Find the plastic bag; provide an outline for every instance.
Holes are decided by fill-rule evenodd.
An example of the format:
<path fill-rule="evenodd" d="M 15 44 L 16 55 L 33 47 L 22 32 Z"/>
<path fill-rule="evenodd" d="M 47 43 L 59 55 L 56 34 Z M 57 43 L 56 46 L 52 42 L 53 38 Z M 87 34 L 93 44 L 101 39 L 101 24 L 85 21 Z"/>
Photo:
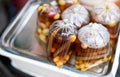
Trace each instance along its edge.
<path fill-rule="evenodd" d="M 37 33 L 38 40 L 43 41 L 41 42 L 46 43 L 47 42 L 47 38 L 49 31 L 49 27 L 54 21 L 59 19 L 60 17 L 60 12 L 61 12 L 58 6 L 57 5 L 56 1 L 53 1 L 48 4 L 44 4 L 38 7 L 38 13 L 37 26 L 36 35 Z"/>
<path fill-rule="evenodd" d="M 75 25 L 78 30 L 81 26 L 88 24 L 90 20 L 89 17 L 89 13 L 88 12 L 82 5 L 78 4 L 77 5 L 73 5 L 65 10 L 63 12 L 61 16 L 62 16 L 62 19 L 68 19 L 71 23 Z"/>
<path fill-rule="evenodd" d="M 74 25 L 70 23 L 68 22 L 70 21 L 64 20 L 57 20 L 59 21 L 55 21 L 50 27 L 50 30 L 48 40 L 48 52 L 50 60 L 54 62 L 52 63 L 55 63 L 56 66 L 60 67 L 64 64 L 66 64 L 70 57 L 73 51 L 74 42 L 76 39 L 75 25 Z"/>
<path fill-rule="evenodd" d="M 117 7 L 114 3 L 108 2 L 106 2 L 100 5 L 96 5 L 94 8 L 91 13 L 92 15 L 92 20 L 93 22 L 97 22 L 102 24 L 105 25 L 105 28 L 106 26 L 110 33 L 110 39 L 111 37 L 110 43 L 112 44 L 110 44 L 112 48 L 116 48 L 114 46 L 116 45 L 116 41 L 114 40 L 117 40 L 119 31 L 120 29 L 119 23 L 120 21 L 120 10 L 118 6 Z"/>
<path fill-rule="evenodd" d="M 83 71 L 91 70 L 92 67 L 92 69 L 97 66 L 99 67 L 95 70 L 95 72 L 101 68 L 99 66 L 104 63 L 109 61 L 111 59 L 110 52 L 111 54 L 109 44 L 110 36 L 108 31 L 103 25 L 95 23 L 91 23 L 81 28 L 78 33 L 78 37 L 76 41 L 76 49 L 75 47 L 76 52 L 76 56 L 75 67 L 80 70 Z M 102 66 L 108 65 L 106 64 Z M 103 66 L 102 69 L 104 69 Z M 92 73 L 94 73 L 93 70 Z"/>

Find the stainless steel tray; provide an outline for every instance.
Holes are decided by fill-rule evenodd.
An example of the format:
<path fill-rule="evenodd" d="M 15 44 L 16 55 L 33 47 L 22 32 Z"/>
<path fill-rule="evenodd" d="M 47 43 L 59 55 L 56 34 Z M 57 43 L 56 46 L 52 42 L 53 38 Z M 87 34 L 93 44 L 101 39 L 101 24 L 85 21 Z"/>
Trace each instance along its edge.
<path fill-rule="evenodd" d="M 3 35 L 1 41 L 2 39 L 2 44 L 1 48 L 5 50 L 7 50 L 5 51 L 16 55 L 25 57 L 33 59 L 50 65 L 55 67 L 57 66 L 55 66 L 47 60 L 47 57 L 44 47 L 39 45 L 39 44 L 35 37 L 36 24 L 37 16 L 37 7 L 42 3 L 46 1 L 51 1 L 49 0 L 37 0 L 39 1 L 30 0 L 26 5 L 21 12 L 14 21 L 10 25 L 6 30 Z M 107 74 L 103 76 L 102 77 L 114 77 L 116 73 L 118 66 L 119 61 L 118 58 L 119 60 L 120 46 L 119 48 L 120 44 L 120 37 L 119 35 L 118 43 L 114 58 L 113 63 L 110 63 L 109 69 Z M 64 67 L 60 69 L 66 69 L 64 70 L 70 71 L 75 73 L 79 76 L 92 77 L 99 77 L 99 76 L 101 77 L 100 75 L 92 74 L 84 72 L 79 71 L 74 68 L 66 66 L 62 66 Z"/>

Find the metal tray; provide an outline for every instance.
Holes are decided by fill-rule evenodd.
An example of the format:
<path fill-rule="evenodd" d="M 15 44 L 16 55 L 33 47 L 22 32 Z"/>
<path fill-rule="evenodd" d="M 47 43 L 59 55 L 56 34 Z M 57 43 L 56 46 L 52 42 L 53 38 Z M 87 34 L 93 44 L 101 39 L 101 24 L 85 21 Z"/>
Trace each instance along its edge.
<path fill-rule="evenodd" d="M 2 45 L 1 48 L 5 50 L 5 51 L 16 55 L 25 57 L 42 62 L 46 64 L 49 64 L 50 66 L 57 67 L 55 66 L 47 60 L 47 56 L 45 50 L 44 52 L 44 47 L 39 45 L 39 44 L 35 37 L 35 32 L 37 25 L 36 27 L 37 15 L 37 8 L 40 4 L 51 0 L 40 0 L 36 1 L 34 0 L 30 0 L 22 10 L 18 16 L 16 18 L 10 25 L 6 30 L 3 35 L 1 41 L 2 41 Z M 114 77 L 116 73 L 118 66 L 119 62 L 118 62 L 120 50 L 120 36 L 119 34 L 118 42 L 114 58 L 113 63 L 110 63 L 109 69 L 107 74 L 103 75 L 102 77 Z M 74 72 L 76 75 L 76 77 L 80 76 L 89 77 L 101 77 L 100 75 L 93 74 L 84 72 L 77 70 L 74 68 L 66 66 L 62 66 L 64 67 L 60 69 L 65 69 L 63 70 Z M 58 70 L 54 71 L 57 72 L 57 71 Z M 70 75 L 72 76 L 71 73 Z"/>

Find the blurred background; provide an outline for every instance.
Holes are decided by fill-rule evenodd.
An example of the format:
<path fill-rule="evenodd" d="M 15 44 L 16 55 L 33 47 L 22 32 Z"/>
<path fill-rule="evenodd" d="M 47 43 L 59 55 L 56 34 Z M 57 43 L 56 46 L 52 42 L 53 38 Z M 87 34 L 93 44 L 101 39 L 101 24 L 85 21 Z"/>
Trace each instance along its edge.
<path fill-rule="evenodd" d="M 0 0 L 0 37 L 4 31 L 8 26 L 14 19 L 22 8 L 23 6 L 24 8 L 24 6 L 27 1 L 28 0 Z M 11 66 L 10 61 L 11 63 L 10 59 L 6 58 L 7 57 L 0 56 L 0 77 L 32 77 L 18 70 Z"/>
<path fill-rule="evenodd" d="M 22 8 L 27 1 L 28 0 L 0 0 L 0 35 L 1 35 L 3 31 L 7 26 L 15 17 Z"/>
<path fill-rule="evenodd" d="M 0 37 L 1 35 L 8 26 L 14 19 L 25 4 L 27 1 L 28 0 L 0 0 Z M 10 61 L 8 58 L 1 56 L 0 57 L 0 77 L 33 77 L 31 76 L 30 76 L 18 70 L 11 66 Z M 116 77 L 120 77 L 120 71 L 118 70 Z"/>

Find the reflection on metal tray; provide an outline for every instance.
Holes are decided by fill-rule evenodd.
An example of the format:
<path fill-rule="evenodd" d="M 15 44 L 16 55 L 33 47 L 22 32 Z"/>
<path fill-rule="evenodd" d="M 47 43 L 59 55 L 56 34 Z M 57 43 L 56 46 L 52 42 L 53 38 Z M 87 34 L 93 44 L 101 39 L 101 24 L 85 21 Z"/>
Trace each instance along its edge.
<path fill-rule="evenodd" d="M 52 66 L 54 65 L 50 63 L 47 59 L 47 55 L 45 51 L 45 46 L 43 46 L 41 47 L 37 41 L 35 37 L 35 36 L 34 32 L 35 34 L 36 24 L 37 16 L 37 12 L 36 10 L 40 3 L 41 2 L 30 2 L 32 3 L 28 6 L 30 7 L 22 10 L 24 10 L 23 13 L 22 17 L 20 17 L 10 25 L 11 26 L 7 29 L 2 38 L 2 47 L 9 52 L 17 55 L 26 57 L 36 60 L 49 64 Z M 113 77 L 115 74 L 117 70 L 119 54 L 118 48 L 118 46 L 115 54 L 115 57 L 113 61 L 114 61 L 112 65 L 110 66 L 109 67 L 108 73 L 103 77 Z M 65 66 L 62 69 L 68 70 L 77 73 L 75 74 L 80 74 L 80 76 L 84 75 L 83 76 L 87 74 L 88 77 L 98 77 L 98 75 L 91 74 L 84 72 L 79 71 L 71 67 Z M 120 41 L 120 40 L 118 41 L 119 43 Z"/>

